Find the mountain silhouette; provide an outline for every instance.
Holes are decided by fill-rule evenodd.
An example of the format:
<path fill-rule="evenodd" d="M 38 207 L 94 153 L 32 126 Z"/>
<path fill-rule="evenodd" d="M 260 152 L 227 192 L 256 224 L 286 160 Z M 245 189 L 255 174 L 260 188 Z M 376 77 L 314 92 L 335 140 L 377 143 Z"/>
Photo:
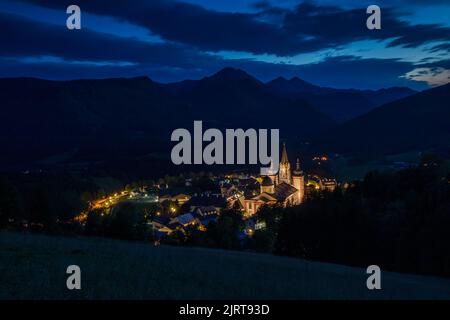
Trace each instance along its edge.
<path fill-rule="evenodd" d="M 0 131 L 4 154 L 2 161 L 21 162 L 34 161 L 57 154 L 66 153 L 73 149 L 76 154 L 83 153 L 83 160 L 90 161 L 92 157 L 100 159 L 114 155 L 129 154 L 144 154 L 155 151 L 159 145 L 162 151 L 169 152 L 170 133 L 177 128 L 192 130 L 193 120 L 204 120 L 204 127 L 227 128 L 253 128 L 280 129 L 280 134 L 285 137 L 302 138 L 333 127 L 335 121 L 311 107 L 305 100 L 286 98 L 270 93 L 265 84 L 241 70 L 226 68 L 211 76 L 195 81 L 187 81 L 176 84 L 160 84 L 146 77 L 91 80 L 55 81 L 27 78 L 0 79 L 1 125 Z"/>
<path fill-rule="evenodd" d="M 279 77 L 267 83 L 267 85 L 272 92 L 287 97 L 303 99 L 313 107 L 332 118 L 334 120 L 341 123 L 356 117 L 370 111 L 383 104 L 412 95 L 417 92 L 411 89 L 403 87 L 397 87 L 375 90 L 337 89 L 317 86 L 296 77 L 289 80 L 282 77 Z"/>
<path fill-rule="evenodd" d="M 4 156 L 1 163 L 31 163 L 64 154 L 79 161 L 95 161 L 118 156 L 140 156 L 154 152 L 170 153 L 170 133 L 179 127 L 191 130 L 194 120 L 203 120 L 204 130 L 210 127 L 221 129 L 251 128 L 280 129 L 281 138 L 296 141 L 313 139 L 320 135 L 320 142 L 333 149 L 351 152 L 366 149 L 383 152 L 393 150 L 416 148 L 442 144 L 448 139 L 446 121 L 449 109 L 445 107 L 448 97 L 448 86 L 430 90 L 410 96 L 415 91 L 405 88 L 392 88 L 377 90 L 338 89 L 316 86 L 297 77 L 288 80 L 280 77 L 265 84 L 241 69 L 225 68 L 212 75 L 198 80 L 187 80 L 175 83 L 162 84 L 145 77 L 63 81 L 54 81 L 30 78 L 0 78 L 1 123 L 0 130 Z M 356 115 L 360 116 L 341 125 L 336 124 Z M 398 101 L 390 102 L 403 96 L 409 96 Z M 383 107 L 375 107 L 387 102 Z"/>
<path fill-rule="evenodd" d="M 397 153 L 415 150 L 422 151 L 450 147 L 450 84 L 439 86 L 393 102 L 388 103 L 342 125 L 323 135 L 319 143 L 327 148 L 332 148 L 340 152 L 361 153 L 371 155 Z"/>

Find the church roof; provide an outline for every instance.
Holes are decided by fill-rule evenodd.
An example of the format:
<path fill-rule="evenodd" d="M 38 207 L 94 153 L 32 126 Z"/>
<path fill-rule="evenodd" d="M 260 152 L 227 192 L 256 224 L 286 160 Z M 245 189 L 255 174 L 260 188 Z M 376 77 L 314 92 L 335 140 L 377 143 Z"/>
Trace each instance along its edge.
<path fill-rule="evenodd" d="M 281 160 L 281 164 L 285 164 L 290 162 L 289 161 L 288 158 L 285 144 L 283 143 L 282 149 Z"/>
<path fill-rule="evenodd" d="M 274 195 L 264 192 L 250 199 L 253 200 L 258 200 L 268 203 L 266 202 L 276 201 L 277 199 Z"/>
<path fill-rule="evenodd" d="M 279 201 L 283 201 L 293 194 L 298 191 L 296 188 L 291 185 L 284 182 L 282 182 L 275 187 L 275 196 Z"/>

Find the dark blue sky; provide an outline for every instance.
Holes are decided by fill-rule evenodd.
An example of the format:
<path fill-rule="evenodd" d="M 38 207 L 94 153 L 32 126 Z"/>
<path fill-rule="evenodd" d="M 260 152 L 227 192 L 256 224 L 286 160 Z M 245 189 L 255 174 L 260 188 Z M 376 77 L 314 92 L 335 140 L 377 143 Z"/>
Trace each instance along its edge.
<path fill-rule="evenodd" d="M 98 78 L 146 75 L 156 81 L 169 82 L 187 79 L 197 79 L 215 72 L 226 66 L 242 68 L 265 82 L 279 76 L 291 77 L 296 76 L 316 84 L 344 88 L 378 88 L 394 86 L 407 86 L 418 89 L 450 82 L 450 1 L 434 0 L 399 0 L 371 2 L 363 0 L 332 1 L 328 0 L 307 1 L 295 0 L 264 1 L 258 0 L 195 0 L 173 1 L 147 0 L 122 1 L 90 0 L 77 1 L 25 0 L 1 0 L 0 8 L 0 77 L 30 76 L 52 79 Z M 69 31 L 66 27 L 66 7 L 71 4 L 78 4 L 82 11 L 82 29 Z M 382 29 L 371 31 L 366 28 L 366 6 L 376 4 L 382 8 Z"/>

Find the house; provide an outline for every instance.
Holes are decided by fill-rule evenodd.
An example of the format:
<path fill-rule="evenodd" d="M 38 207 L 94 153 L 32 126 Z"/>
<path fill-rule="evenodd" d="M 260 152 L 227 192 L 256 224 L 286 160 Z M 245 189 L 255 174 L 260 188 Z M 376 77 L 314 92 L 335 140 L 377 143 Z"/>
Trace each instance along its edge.
<path fill-rule="evenodd" d="M 200 216 L 204 217 L 212 215 L 217 215 L 220 213 L 215 206 L 203 206 L 201 207 L 197 207 L 195 211 L 195 213 L 199 215 Z"/>
<path fill-rule="evenodd" d="M 216 214 L 204 215 L 206 216 L 201 215 L 197 213 L 194 213 L 193 215 L 196 219 L 198 221 L 199 229 L 203 231 L 206 231 L 206 229 L 211 222 L 217 222 L 219 216 Z"/>
<path fill-rule="evenodd" d="M 213 212 L 216 214 L 220 214 L 221 211 L 227 207 L 226 199 L 219 195 L 211 195 L 209 196 L 205 195 L 203 196 L 195 196 L 190 199 L 186 204 L 190 209 L 191 212 L 197 212 L 197 209 L 200 209 L 200 212 Z"/>
<path fill-rule="evenodd" d="M 165 201 L 169 201 L 176 202 L 181 205 L 182 205 L 191 199 L 191 196 L 188 191 L 184 188 L 171 188 L 167 189 L 164 189 L 159 192 L 159 202 L 161 203 Z"/>
<path fill-rule="evenodd" d="M 166 217 L 155 217 L 152 222 L 153 228 L 153 234 L 154 238 L 158 241 L 159 240 L 165 236 L 169 235 L 175 230 L 174 226 L 170 226 L 170 218 Z"/>
<path fill-rule="evenodd" d="M 166 217 L 158 216 L 159 217 L 155 217 L 152 222 L 154 229 L 161 229 L 168 226 L 170 222 L 170 218 Z"/>
<path fill-rule="evenodd" d="M 177 222 L 180 226 L 185 227 L 186 227 L 190 225 L 194 225 L 198 223 L 198 222 L 194 216 L 190 213 L 185 213 L 187 214 L 184 214 L 172 219 L 170 223 L 171 225 L 175 225 Z"/>

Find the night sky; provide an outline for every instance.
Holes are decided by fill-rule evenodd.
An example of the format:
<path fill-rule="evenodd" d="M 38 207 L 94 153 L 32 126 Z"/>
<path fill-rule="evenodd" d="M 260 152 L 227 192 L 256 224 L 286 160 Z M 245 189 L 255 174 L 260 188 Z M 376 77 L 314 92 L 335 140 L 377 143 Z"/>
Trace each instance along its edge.
<path fill-rule="evenodd" d="M 0 77 L 30 76 L 51 79 L 66 79 L 147 76 L 156 81 L 170 82 L 207 76 L 227 66 L 241 68 L 265 82 L 281 75 L 288 78 L 296 76 L 315 84 L 341 88 L 366 88 L 375 89 L 393 86 L 408 86 L 415 89 L 422 89 L 450 82 L 450 0 L 396 0 L 375 2 L 362 0 L 331 1 L 327 0 L 313 1 L 289 0 L 268 1 L 248 0 L 195 0 L 173 1 L 147 0 L 122 1 L 100 0 L 71 1 L 31 0 L 18 1 L 0 0 Z M 382 11 L 382 30 L 368 30 L 366 26 L 366 7 L 371 4 L 378 4 Z M 79 5 L 82 11 L 82 30 L 67 30 L 66 25 L 66 7 L 71 4 Z"/>

